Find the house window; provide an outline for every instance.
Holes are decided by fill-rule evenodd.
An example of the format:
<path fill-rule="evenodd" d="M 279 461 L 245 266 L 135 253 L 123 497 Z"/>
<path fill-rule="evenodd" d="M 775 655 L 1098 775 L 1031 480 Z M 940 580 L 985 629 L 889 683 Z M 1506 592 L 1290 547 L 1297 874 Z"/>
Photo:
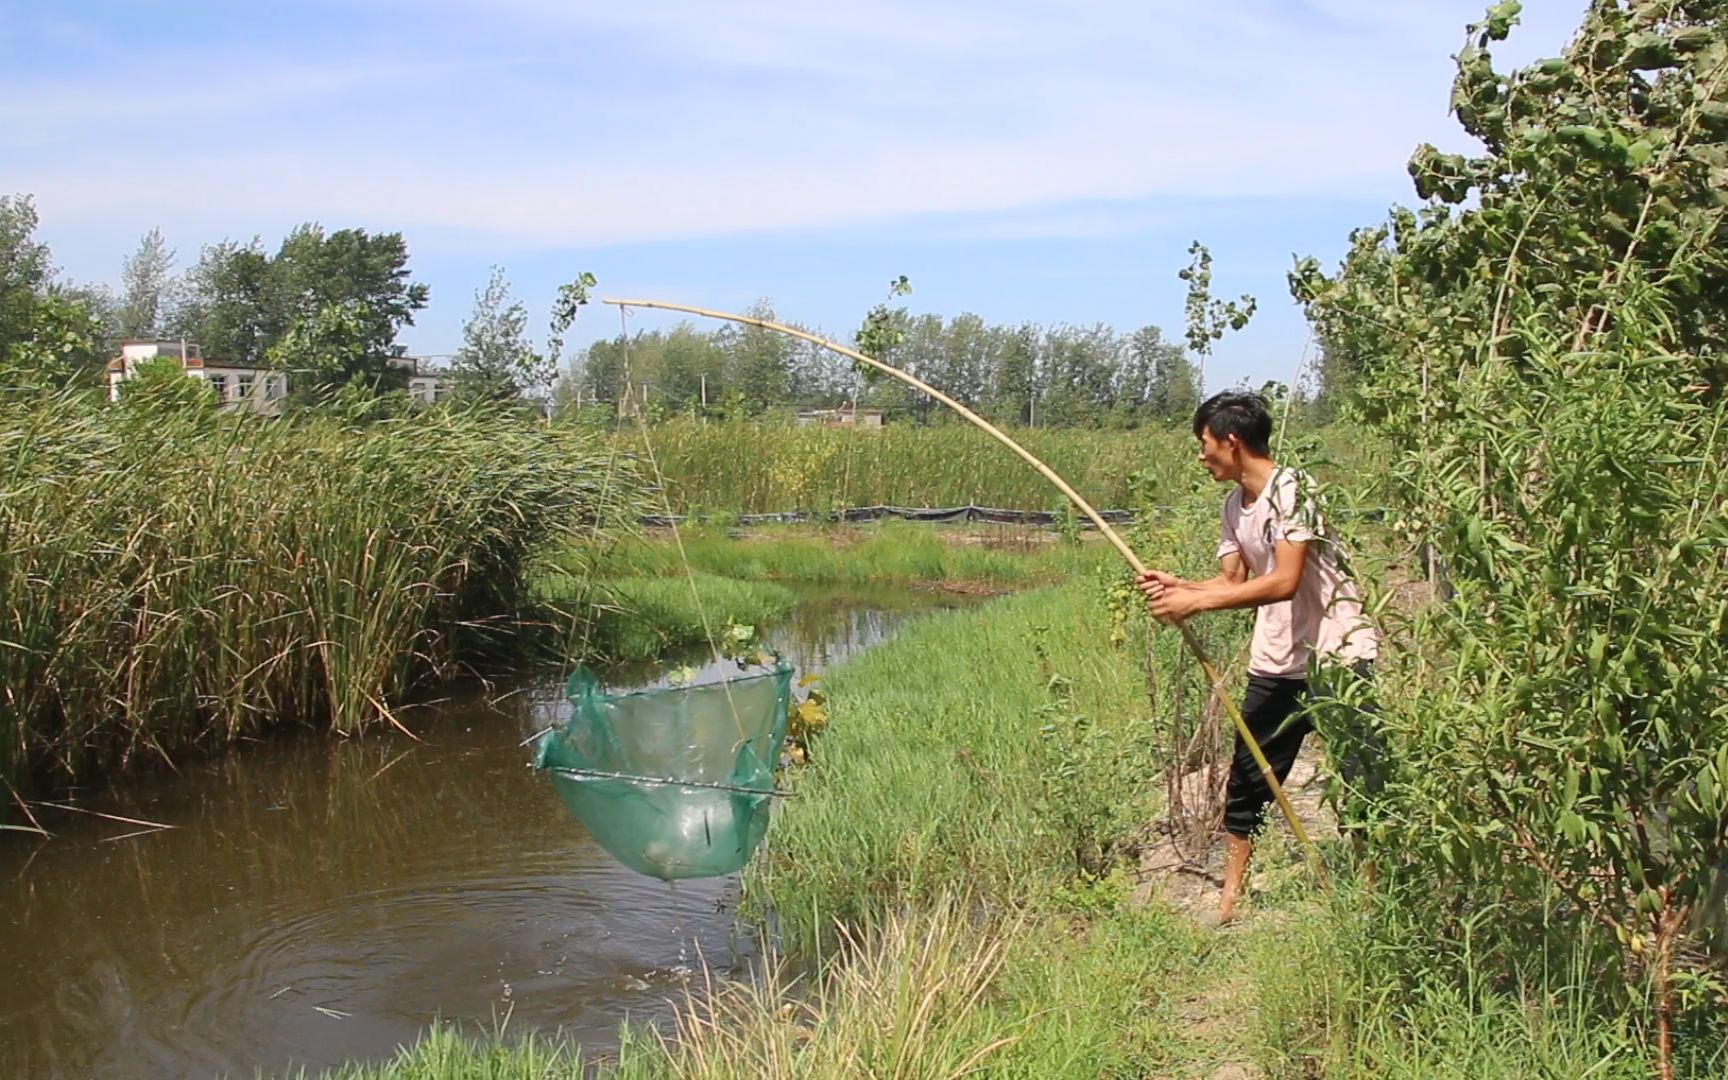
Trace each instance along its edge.
<path fill-rule="evenodd" d="M 253 396 L 254 386 L 254 376 L 250 374 L 243 374 L 236 377 L 236 397 L 240 399 L 249 399 Z"/>
<path fill-rule="evenodd" d="M 207 380 L 219 401 L 227 399 L 227 376 L 219 374 L 208 374 Z"/>
<path fill-rule="evenodd" d="M 267 376 L 265 380 L 265 394 L 266 400 L 276 400 L 285 396 L 285 380 L 283 376 Z"/>

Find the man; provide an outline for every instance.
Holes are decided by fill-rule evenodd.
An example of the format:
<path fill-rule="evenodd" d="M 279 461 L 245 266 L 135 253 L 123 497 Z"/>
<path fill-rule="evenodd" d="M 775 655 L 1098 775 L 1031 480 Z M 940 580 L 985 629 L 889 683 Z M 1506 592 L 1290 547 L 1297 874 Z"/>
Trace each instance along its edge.
<path fill-rule="evenodd" d="M 1363 615 L 1359 590 L 1344 569 L 1299 471 L 1279 467 L 1270 456 L 1271 414 L 1262 396 L 1230 391 L 1208 399 L 1196 412 L 1192 428 L 1200 443 L 1200 461 L 1215 481 L 1237 485 L 1223 504 L 1218 576 L 1194 583 L 1155 569 L 1142 576 L 1139 583 L 1154 617 L 1173 623 L 1206 611 L 1255 608 L 1248 683 L 1242 705 L 1243 716 L 1280 783 L 1286 778 L 1311 724 L 1305 713 L 1298 714 L 1308 693 L 1309 666 L 1317 662 L 1348 668 L 1355 677 L 1366 679 L 1378 649 L 1378 637 Z M 1226 791 L 1226 848 L 1224 884 L 1216 921 L 1223 926 L 1234 921 L 1254 840 L 1273 795 L 1238 733 Z"/>

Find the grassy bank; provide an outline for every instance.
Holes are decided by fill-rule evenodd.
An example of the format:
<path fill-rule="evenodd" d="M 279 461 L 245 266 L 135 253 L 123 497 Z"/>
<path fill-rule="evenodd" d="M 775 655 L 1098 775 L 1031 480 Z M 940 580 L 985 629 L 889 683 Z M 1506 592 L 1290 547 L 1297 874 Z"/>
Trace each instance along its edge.
<path fill-rule="evenodd" d="M 336 1074 L 341 1080 L 463 1080 L 592 1076 L 615 1080 L 792 1080 L 797 1077 L 842 1080 L 873 1076 L 920 1080 L 972 1075 L 987 1077 L 1130 1077 L 1177 1074 L 1189 1051 L 1176 1032 L 1180 1022 L 1176 987 L 1187 969 L 1194 943 L 1191 931 L 1173 919 L 1149 911 L 1096 920 L 1078 934 L 1067 920 L 1042 919 L 981 934 L 969 915 L 951 904 L 903 916 L 861 934 L 847 962 L 831 966 L 825 975 L 797 983 L 780 974 L 758 984 L 694 989 L 676 1033 L 631 1032 L 617 1053 L 584 1069 L 579 1053 L 544 1042 L 475 1044 L 443 1028 L 384 1067 L 354 1067 Z"/>
<path fill-rule="evenodd" d="M 628 516 L 635 486 L 601 446 L 584 436 L 495 413 L 437 411 L 400 417 L 326 414 L 270 422 L 181 402 L 92 403 L 78 397 L 13 396 L 0 401 L 0 669 L 0 778 L 72 781 L 140 756 L 166 759 L 187 748 L 216 746 L 284 721 L 322 723 L 347 733 L 381 719 L 410 686 L 504 642 L 526 601 L 534 552 L 612 515 Z"/>
<path fill-rule="evenodd" d="M 1651 1065 L 1624 1023 L 1592 1010 L 1585 983 L 1502 988 L 1483 978 L 1474 984 L 1403 987 L 1366 981 L 1378 975 L 1361 943 L 1360 908 L 1370 901 L 1346 882 L 1333 904 L 1300 903 L 1231 934 L 1204 933 L 1164 912 L 1113 907 L 1083 917 L 1029 917 L 982 926 L 952 903 L 917 910 L 862 933 L 852 953 L 801 984 L 778 975 L 755 985 L 694 986 L 675 1032 L 631 1032 L 618 1052 L 596 1059 L 542 1039 L 473 1041 L 449 1028 L 438 1028 L 388 1065 L 342 1069 L 337 1080 L 492 1080 L 590 1076 L 613 1080 L 844 1080 L 870 1075 L 935 1080 L 964 1075 L 1022 1080 L 1166 1077 L 1200 1080 L 1229 1075 L 1291 1080 L 1648 1080 Z M 1724 1074 L 1706 1063 L 1679 1075 L 1704 1080 Z"/>
<path fill-rule="evenodd" d="M 718 635 L 732 624 L 759 626 L 786 616 L 795 596 L 782 584 L 844 588 L 930 588 L 988 594 L 1056 581 L 1106 565 L 1116 556 L 1101 544 L 1056 542 L 1051 536 L 1020 529 L 965 531 L 894 521 L 862 526 L 773 526 L 742 533 L 716 524 L 684 526 L 676 540 L 668 530 L 642 532 L 602 545 L 581 541 L 548 558 L 535 574 L 534 596 L 548 607 L 577 613 L 565 649 L 566 655 L 617 660 L 648 659 L 708 639 L 707 629 Z"/>
<path fill-rule="evenodd" d="M 853 926 L 881 920 L 893 912 L 967 890 L 1006 908 L 1063 900 L 1084 874 L 1103 875 L 1118 863 L 1133 832 L 1152 817 L 1156 757 L 1138 652 L 1107 643 L 1109 620 L 1098 589 L 1087 582 L 1005 598 L 976 613 L 939 619 L 853 659 L 826 679 L 835 723 L 819 744 L 814 764 L 791 779 L 801 798 L 777 822 L 767 855 L 755 864 L 752 884 L 777 913 L 781 934 L 793 949 L 817 949 L 835 920 Z M 1175 645 L 1174 635 L 1159 635 L 1165 650 Z"/>

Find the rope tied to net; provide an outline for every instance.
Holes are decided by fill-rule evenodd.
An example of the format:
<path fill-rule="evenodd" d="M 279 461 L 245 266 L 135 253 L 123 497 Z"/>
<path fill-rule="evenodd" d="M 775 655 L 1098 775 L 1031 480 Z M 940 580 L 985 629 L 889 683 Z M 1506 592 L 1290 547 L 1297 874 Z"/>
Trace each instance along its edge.
<path fill-rule="evenodd" d="M 664 778 L 651 777 L 628 773 L 563 766 L 548 768 L 548 772 L 577 780 L 598 779 L 622 780 L 637 784 L 716 790 L 726 792 L 780 798 L 796 797 L 799 793 L 775 788 L 754 788 L 710 782 L 689 780 L 668 777 Z"/>

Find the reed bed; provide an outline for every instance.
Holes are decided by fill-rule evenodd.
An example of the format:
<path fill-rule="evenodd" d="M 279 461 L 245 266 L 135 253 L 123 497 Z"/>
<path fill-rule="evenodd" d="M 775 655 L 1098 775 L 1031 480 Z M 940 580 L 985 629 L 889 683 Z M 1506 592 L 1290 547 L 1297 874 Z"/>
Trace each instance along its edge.
<path fill-rule="evenodd" d="M 635 515 L 639 490 L 626 464 L 591 437 L 492 411 L 428 411 L 399 416 L 331 413 L 275 421 L 142 400 L 109 406 L 71 395 L 0 398 L 0 777 L 68 780 L 142 756 L 165 758 L 184 748 L 221 745 L 284 720 L 324 724 L 344 734 L 393 717 L 391 708 L 417 680 L 443 674 L 482 648 L 510 648 L 513 620 L 526 602 L 533 553 Z"/>
<path fill-rule="evenodd" d="M 878 430 L 790 426 L 782 422 L 703 422 L 673 419 L 650 428 L 648 436 L 672 506 L 680 512 L 720 509 L 740 513 L 799 511 L 822 514 L 840 508 L 875 505 L 932 506 L 980 505 L 1016 509 L 1057 508 L 1062 499 L 1041 476 L 1023 466 L 984 433 L 963 425 L 890 425 Z M 1185 428 L 1131 430 L 1019 429 L 1012 435 L 1099 507 L 1130 506 L 1135 476 L 1190 487 L 1194 440 Z M 640 430 L 616 434 L 616 445 L 635 453 L 643 450 Z"/>

